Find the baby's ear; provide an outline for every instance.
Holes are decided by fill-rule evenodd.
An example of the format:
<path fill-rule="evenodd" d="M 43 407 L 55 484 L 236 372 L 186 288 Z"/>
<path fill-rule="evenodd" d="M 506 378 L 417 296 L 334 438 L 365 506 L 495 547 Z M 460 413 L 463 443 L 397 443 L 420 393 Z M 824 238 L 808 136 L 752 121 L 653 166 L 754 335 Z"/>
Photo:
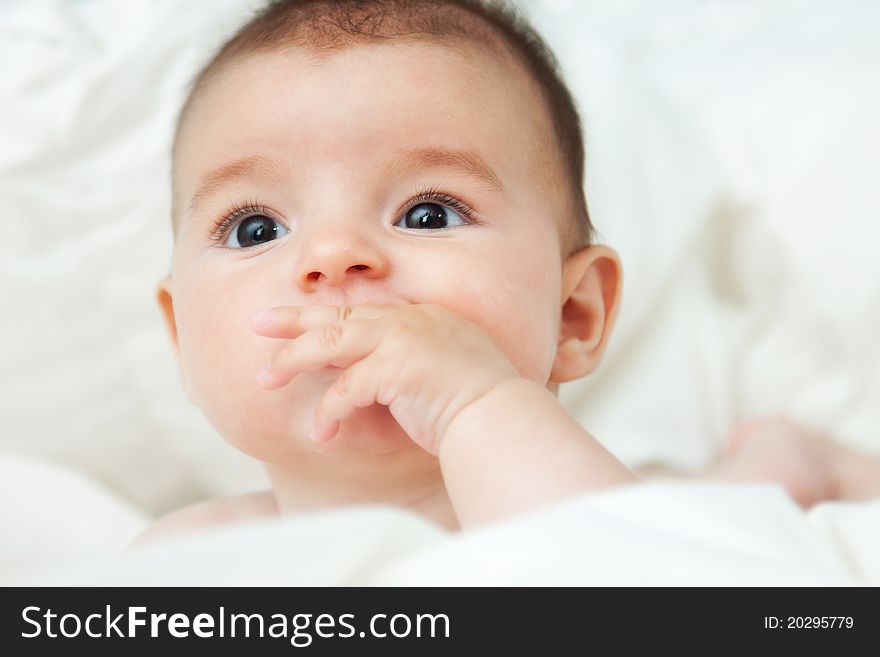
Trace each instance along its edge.
<path fill-rule="evenodd" d="M 617 316 L 622 287 L 622 267 L 618 254 L 612 249 L 603 245 L 592 245 L 584 248 L 569 256 L 563 269 L 562 312 L 559 342 L 550 378 L 552 383 L 561 383 L 582 377 L 593 371 L 600 361 Z"/>
<path fill-rule="evenodd" d="M 156 292 L 156 297 L 164 318 L 167 331 L 173 348 L 173 352 L 176 360 L 181 377 L 182 384 L 188 398 L 192 401 L 192 397 L 190 393 L 180 356 L 177 329 L 173 303 L 172 280 L 170 276 L 166 276 L 160 280 Z"/>

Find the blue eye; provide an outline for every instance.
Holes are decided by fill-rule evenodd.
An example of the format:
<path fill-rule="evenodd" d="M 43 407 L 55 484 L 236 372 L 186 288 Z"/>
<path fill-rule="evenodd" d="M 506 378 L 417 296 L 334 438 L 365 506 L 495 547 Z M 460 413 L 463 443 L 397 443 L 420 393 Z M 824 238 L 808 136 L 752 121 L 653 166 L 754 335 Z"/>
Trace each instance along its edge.
<path fill-rule="evenodd" d="M 252 215 L 243 219 L 234 230 L 230 230 L 224 245 L 230 248 L 246 248 L 270 242 L 283 236 L 289 232 L 286 228 L 276 221 L 263 215 Z"/>
<path fill-rule="evenodd" d="M 421 203 L 409 209 L 401 220 L 395 226 L 410 229 L 442 229 L 454 226 L 467 225 L 468 221 L 462 218 L 457 212 L 436 203 Z"/>

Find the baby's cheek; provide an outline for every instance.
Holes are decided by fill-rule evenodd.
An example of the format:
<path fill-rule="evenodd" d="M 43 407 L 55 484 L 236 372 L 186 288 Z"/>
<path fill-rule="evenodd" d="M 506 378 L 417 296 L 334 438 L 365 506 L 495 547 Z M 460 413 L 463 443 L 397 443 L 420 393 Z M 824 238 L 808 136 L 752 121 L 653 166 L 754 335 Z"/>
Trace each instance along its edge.
<path fill-rule="evenodd" d="M 524 284 L 517 289 L 510 288 L 493 317 L 487 318 L 492 324 L 499 344 L 523 377 L 543 383 L 547 381 L 553 364 L 558 339 L 559 323 L 559 286 L 533 278 L 530 284 Z"/>
<path fill-rule="evenodd" d="M 182 359 L 184 363 L 191 393 L 195 401 L 212 422 L 238 411 L 258 390 L 255 374 L 260 365 L 271 356 L 272 346 L 266 338 L 261 338 L 250 331 L 249 318 L 244 312 L 233 313 L 229 308 L 201 308 L 202 312 L 195 312 L 178 327 Z"/>
<path fill-rule="evenodd" d="M 299 376 L 290 384 L 277 390 L 266 390 L 257 383 L 256 372 L 286 347 L 290 341 L 259 336 L 250 329 L 251 310 L 231 316 L 227 309 L 226 313 L 207 313 L 191 323 L 181 335 L 181 352 L 191 377 L 191 394 L 210 423 L 225 440 L 241 451 L 260 460 L 277 462 L 300 450 L 299 439 L 308 435 L 314 407 L 320 394 L 327 387 L 315 376 Z"/>
<path fill-rule="evenodd" d="M 555 355 L 557 318 L 553 312 L 554 308 L 545 306 L 540 303 L 533 303 L 527 311 L 516 315 L 520 320 L 512 322 L 510 331 L 505 333 L 506 344 L 502 346 L 521 376 L 545 384 L 549 377 Z"/>
<path fill-rule="evenodd" d="M 244 376 L 255 356 L 251 341 L 228 325 L 205 318 L 188 326 L 186 331 L 180 331 L 181 354 L 185 361 L 192 391 L 198 404 L 206 413 L 213 407 L 224 402 L 228 404 L 245 391 L 249 386 L 245 385 Z"/>
<path fill-rule="evenodd" d="M 485 285 L 471 285 L 467 279 L 450 289 L 434 295 L 430 302 L 446 307 L 482 328 L 509 359 L 521 376 L 544 383 L 549 377 L 555 351 L 558 326 L 558 308 L 555 302 L 559 292 L 547 292 L 544 287 L 520 286 L 499 282 L 491 288 L 493 292 L 488 294 Z"/>

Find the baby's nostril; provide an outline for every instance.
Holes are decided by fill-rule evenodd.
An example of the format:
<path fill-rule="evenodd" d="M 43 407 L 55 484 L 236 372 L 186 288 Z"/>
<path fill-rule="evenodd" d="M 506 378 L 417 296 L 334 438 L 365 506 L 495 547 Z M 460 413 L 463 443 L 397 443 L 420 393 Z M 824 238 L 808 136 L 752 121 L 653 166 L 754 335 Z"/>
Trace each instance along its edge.
<path fill-rule="evenodd" d="M 310 282 L 316 282 L 320 280 L 326 276 L 322 271 L 315 270 L 307 274 L 306 279 Z M 368 270 L 371 268 L 367 265 L 360 264 L 358 265 L 354 265 L 349 267 L 346 271 L 348 273 L 352 271 L 359 271 Z"/>

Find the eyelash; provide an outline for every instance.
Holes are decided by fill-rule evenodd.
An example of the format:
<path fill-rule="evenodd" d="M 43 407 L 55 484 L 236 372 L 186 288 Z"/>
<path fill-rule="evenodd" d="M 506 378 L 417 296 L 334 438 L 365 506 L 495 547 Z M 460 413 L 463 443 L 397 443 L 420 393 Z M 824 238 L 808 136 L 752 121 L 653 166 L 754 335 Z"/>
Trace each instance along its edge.
<path fill-rule="evenodd" d="M 481 223 L 470 206 L 459 199 L 448 194 L 435 187 L 428 187 L 417 191 L 404 210 L 404 214 L 413 208 L 423 203 L 435 203 L 447 206 L 459 214 L 470 224 L 477 224 Z M 241 220 L 250 216 L 263 215 L 271 218 L 271 214 L 267 208 L 252 200 L 248 200 L 241 204 L 236 203 L 216 222 L 211 231 L 212 240 L 219 243 L 223 241 L 231 229 Z"/>
<path fill-rule="evenodd" d="M 250 216 L 261 215 L 270 216 L 268 210 L 263 206 L 254 201 L 247 200 L 242 204 L 235 203 L 214 225 L 211 232 L 211 236 L 212 240 L 219 243 L 223 241 L 228 233 L 235 225 L 240 220 Z"/>
<path fill-rule="evenodd" d="M 404 214 L 413 208 L 420 204 L 430 202 L 448 206 L 462 216 L 468 223 L 477 224 L 481 223 L 476 214 L 468 204 L 455 197 L 448 194 L 435 187 L 429 187 L 416 191 L 411 201 L 407 204 Z"/>

